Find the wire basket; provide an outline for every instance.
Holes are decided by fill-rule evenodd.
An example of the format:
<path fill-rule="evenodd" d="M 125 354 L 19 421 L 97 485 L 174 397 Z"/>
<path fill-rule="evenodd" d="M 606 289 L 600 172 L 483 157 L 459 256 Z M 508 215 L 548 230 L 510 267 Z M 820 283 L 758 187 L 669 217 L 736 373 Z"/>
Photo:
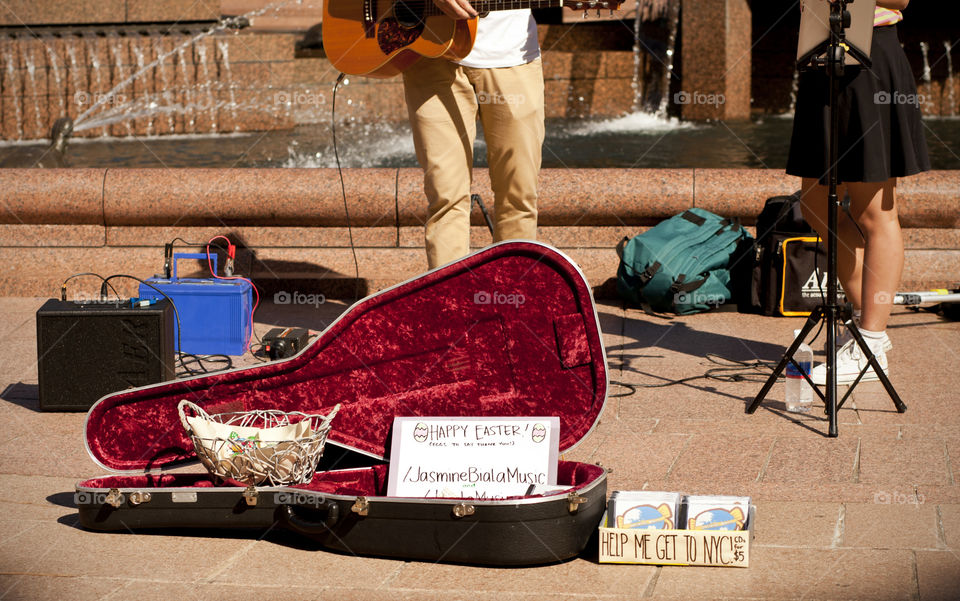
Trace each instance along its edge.
<path fill-rule="evenodd" d="M 267 484 L 271 486 L 291 485 L 307 482 L 313 477 L 317 464 L 322 455 L 332 420 L 340 409 L 339 403 L 328 415 L 313 415 L 300 412 L 287 412 L 271 410 L 209 414 L 202 408 L 187 400 L 181 400 L 178 409 L 181 422 L 192 442 L 199 460 L 214 475 L 221 478 L 230 478 L 252 485 Z"/>

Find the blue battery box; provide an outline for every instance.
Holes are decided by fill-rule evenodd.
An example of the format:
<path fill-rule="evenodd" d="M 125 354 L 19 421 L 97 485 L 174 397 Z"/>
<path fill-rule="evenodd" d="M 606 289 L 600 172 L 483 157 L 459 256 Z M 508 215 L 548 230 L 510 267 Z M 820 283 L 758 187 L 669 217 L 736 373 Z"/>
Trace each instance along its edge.
<path fill-rule="evenodd" d="M 245 354 L 248 340 L 252 330 L 251 313 L 253 302 L 251 284 L 245 280 L 230 280 L 210 278 L 178 278 L 177 263 L 179 259 L 207 259 L 206 253 L 174 253 L 171 279 L 153 277 L 145 281 L 160 290 L 172 300 L 179 316 L 181 350 L 174 336 L 174 343 L 177 350 L 187 353 L 202 355 L 222 354 L 239 356 Z M 140 284 L 139 297 L 146 299 L 159 299 L 164 297 L 148 285 Z M 213 272 L 217 272 L 217 255 L 209 255 L 213 263 Z"/>

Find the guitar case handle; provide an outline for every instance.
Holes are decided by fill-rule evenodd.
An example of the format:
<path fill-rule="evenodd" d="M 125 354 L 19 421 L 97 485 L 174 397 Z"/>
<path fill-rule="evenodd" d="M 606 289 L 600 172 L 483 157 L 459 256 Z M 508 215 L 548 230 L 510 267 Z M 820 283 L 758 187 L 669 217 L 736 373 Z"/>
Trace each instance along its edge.
<path fill-rule="evenodd" d="M 316 535 L 325 535 L 334 527 L 339 520 L 339 505 L 330 499 L 318 507 L 320 511 L 325 511 L 326 515 L 322 520 L 318 522 L 301 516 L 295 506 L 289 505 L 284 505 L 279 516 L 282 524 L 295 532 L 309 536 Z"/>

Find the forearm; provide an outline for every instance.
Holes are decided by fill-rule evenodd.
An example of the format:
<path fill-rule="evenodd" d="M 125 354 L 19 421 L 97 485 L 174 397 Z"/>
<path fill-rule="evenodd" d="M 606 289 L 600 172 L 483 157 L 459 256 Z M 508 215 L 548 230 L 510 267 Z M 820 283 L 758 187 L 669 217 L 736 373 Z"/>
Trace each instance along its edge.
<path fill-rule="evenodd" d="M 876 4 L 878 7 L 890 9 L 895 10 L 901 10 L 906 8 L 910 0 L 877 0 Z M 829 1 L 833 2 L 836 0 L 831 0 Z"/>

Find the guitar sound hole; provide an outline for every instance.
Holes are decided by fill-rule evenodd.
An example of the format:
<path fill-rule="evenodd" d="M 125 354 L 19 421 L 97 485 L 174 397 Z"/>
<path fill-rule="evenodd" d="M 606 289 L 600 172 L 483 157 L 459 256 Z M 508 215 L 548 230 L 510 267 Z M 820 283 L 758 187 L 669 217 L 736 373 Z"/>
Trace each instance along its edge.
<path fill-rule="evenodd" d="M 394 3 L 394 16 L 398 24 L 402 27 L 408 29 L 414 28 L 422 24 L 423 20 L 422 14 L 424 9 L 424 2 L 415 0 L 399 0 Z"/>

